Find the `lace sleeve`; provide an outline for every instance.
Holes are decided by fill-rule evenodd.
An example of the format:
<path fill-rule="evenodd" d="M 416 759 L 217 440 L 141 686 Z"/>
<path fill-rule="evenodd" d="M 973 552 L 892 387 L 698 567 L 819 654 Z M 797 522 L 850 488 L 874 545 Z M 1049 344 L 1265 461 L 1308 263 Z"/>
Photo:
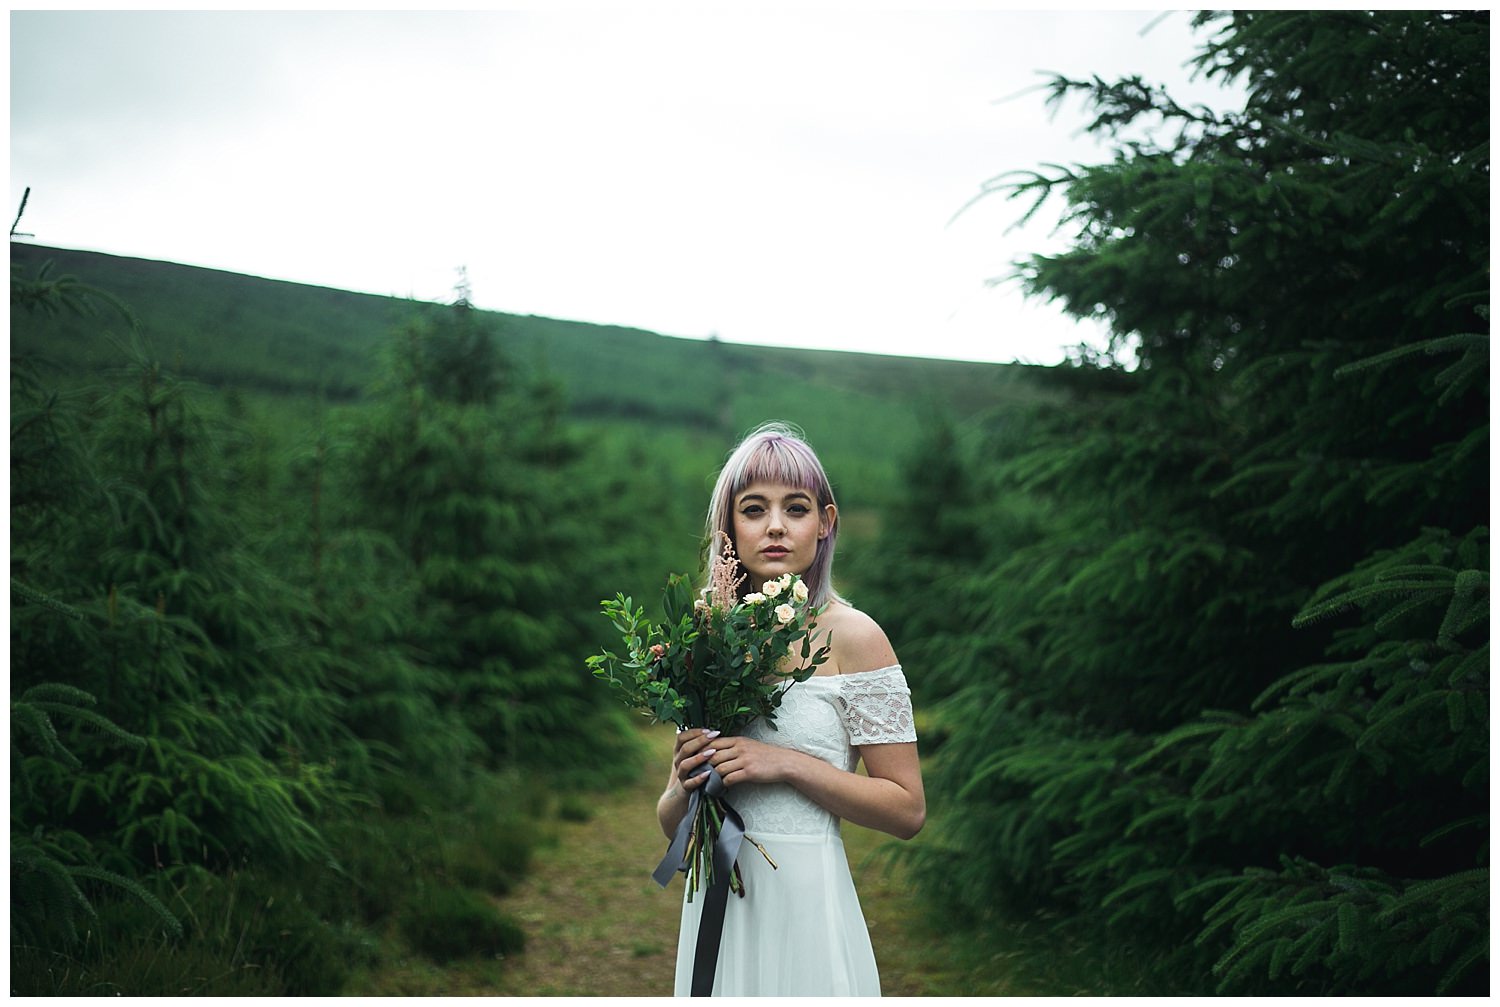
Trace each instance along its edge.
<path fill-rule="evenodd" d="M 910 692 L 900 665 L 893 666 L 875 671 L 839 676 L 840 687 L 838 707 L 853 746 L 910 742 L 916 741 Z"/>

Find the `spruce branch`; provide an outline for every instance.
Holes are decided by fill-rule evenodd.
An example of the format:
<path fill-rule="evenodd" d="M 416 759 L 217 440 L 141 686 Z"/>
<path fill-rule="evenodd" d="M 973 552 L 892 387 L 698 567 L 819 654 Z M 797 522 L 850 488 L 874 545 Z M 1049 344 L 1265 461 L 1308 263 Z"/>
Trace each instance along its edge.
<path fill-rule="evenodd" d="M 74 621 L 83 621 L 85 617 L 84 613 L 75 607 L 59 601 L 39 590 L 31 587 L 12 577 L 11 582 L 12 593 L 27 603 L 38 605 L 59 613 Z"/>
<path fill-rule="evenodd" d="M 1338 380 L 1367 370 L 1385 367 L 1399 360 L 1418 354 L 1431 355 L 1460 351 L 1467 355 L 1472 352 L 1480 352 L 1487 357 L 1489 336 L 1477 333 L 1457 333 L 1451 335 L 1415 342 L 1345 364 L 1334 370 L 1333 375 Z"/>

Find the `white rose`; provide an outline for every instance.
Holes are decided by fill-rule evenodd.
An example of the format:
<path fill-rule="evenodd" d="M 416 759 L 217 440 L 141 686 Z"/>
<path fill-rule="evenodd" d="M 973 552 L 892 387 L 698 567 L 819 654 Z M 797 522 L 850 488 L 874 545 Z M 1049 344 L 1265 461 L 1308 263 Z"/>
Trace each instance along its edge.
<path fill-rule="evenodd" d="M 794 585 L 792 591 L 792 595 L 795 601 L 800 604 L 807 602 L 809 595 L 809 591 L 804 581 L 799 580 Z"/>
<path fill-rule="evenodd" d="M 746 595 L 743 600 L 744 604 L 751 605 L 760 603 L 766 600 L 766 595 L 757 592 L 753 592 Z"/>
<path fill-rule="evenodd" d="M 788 623 L 794 619 L 796 614 L 792 606 L 787 604 L 779 605 L 775 610 L 776 618 L 783 624 Z"/>
<path fill-rule="evenodd" d="M 778 580 L 771 580 L 762 587 L 765 597 L 774 598 L 778 596 L 783 589 L 783 584 Z"/>

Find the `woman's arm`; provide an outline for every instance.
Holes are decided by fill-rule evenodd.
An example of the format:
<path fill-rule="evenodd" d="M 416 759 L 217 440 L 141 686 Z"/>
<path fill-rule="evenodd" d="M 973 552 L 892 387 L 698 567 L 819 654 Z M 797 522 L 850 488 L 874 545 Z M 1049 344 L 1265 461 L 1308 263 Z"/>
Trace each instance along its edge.
<path fill-rule="evenodd" d="M 871 745 L 859 748 L 868 776 L 842 770 L 812 755 L 742 737 L 725 737 L 716 741 L 716 753 L 711 760 L 729 788 L 744 782 L 788 782 L 836 817 L 904 839 L 915 837 L 925 822 L 925 799 L 915 743 Z"/>
<path fill-rule="evenodd" d="M 845 820 L 907 840 L 917 834 L 925 822 L 925 800 L 916 743 L 866 745 L 857 749 L 866 766 L 867 777 L 844 771 L 811 755 L 742 737 L 723 737 L 713 740 L 715 753 L 710 760 L 730 788 L 741 782 L 787 782 L 828 811 Z M 841 608 L 827 629 L 832 630 L 830 664 L 842 674 L 890 667 L 898 661 L 883 631 L 871 618 L 851 609 Z"/>

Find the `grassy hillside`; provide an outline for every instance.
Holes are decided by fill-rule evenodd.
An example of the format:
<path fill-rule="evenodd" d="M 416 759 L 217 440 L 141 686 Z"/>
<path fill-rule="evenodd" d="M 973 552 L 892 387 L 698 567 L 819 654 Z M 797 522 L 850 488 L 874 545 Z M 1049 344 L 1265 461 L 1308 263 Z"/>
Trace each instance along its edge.
<path fill-rule="evenodd" d="M 724 420 L 724 394 L 757 414 L 800 402 L 809 390 L 834 390 L 911 405 L 941 401 L 962 415 L 991 404 L 998 393 L 1014 393 L 1017 367 L 827 351 L 744 346 L 663 336 L 638 329 L 488 312 L 503 328 L 507 344 L 517 358 L 547 365 L 564 380 L 578 415 L 638 415 L 710 424 Z M 212 384 L 291 391 L 322 391 L 334 398 L 358 395 L 375 371 L 381 341 L 414 310 L 414 302 L 162 262 L 11 242 L 12 265 L 31 277 L 48 261 L 53 276 L 67 275 L 117 296 L 133 310 L 163 360 L 180 360 L 184 372 Z M 67 316 L 47 325 L 16 329 L 13 347 L 53 355 L 71 368 L 102 366 L 114 360 L 94 321 Z"/>
<path fill-rule="evenodd" d="M 999 407 L 1027 404 L 1043 394 L 1024 367 L 840 352 L 747 346 L 663 336 L 643 330 L 485 311 L 496 324 L 502 345 L 514 361 L 561 383 L 572 416 L 601 452 L 615 459 L 637 455 L 652 478 L 666 479 L 697 508 L 706 497 L 705 479 L 739 435 L 764 419 L 788 419 L 804 428 L 825 459 L 845 506 L 848 532 L 856 539 L 873 527 L 873 511 L 890 498 L 899 461 L 909 452 L 921 419 L 940 412 L 960 419 Z M 426 306 L 405 299 L 363 294 L 169 263 L 12 242 L 12 263 L 23 276 L 69 276 L 120 299 L 133 313 L 152 354 L 171 369 L 231 398 L 273 442 L 286 443 L 327 418 L 328 410 L 359 401 L 381 371 L 382 350 L 397 330 Z M 17 315 L 13 308 L 12 352 L 35 354 L 52 363 L 63 382 L 85 379 L 121 364 L 123 355 L 107 336 L 124 334 L 128 326 L 108 309 L 94 317 Z"/>

